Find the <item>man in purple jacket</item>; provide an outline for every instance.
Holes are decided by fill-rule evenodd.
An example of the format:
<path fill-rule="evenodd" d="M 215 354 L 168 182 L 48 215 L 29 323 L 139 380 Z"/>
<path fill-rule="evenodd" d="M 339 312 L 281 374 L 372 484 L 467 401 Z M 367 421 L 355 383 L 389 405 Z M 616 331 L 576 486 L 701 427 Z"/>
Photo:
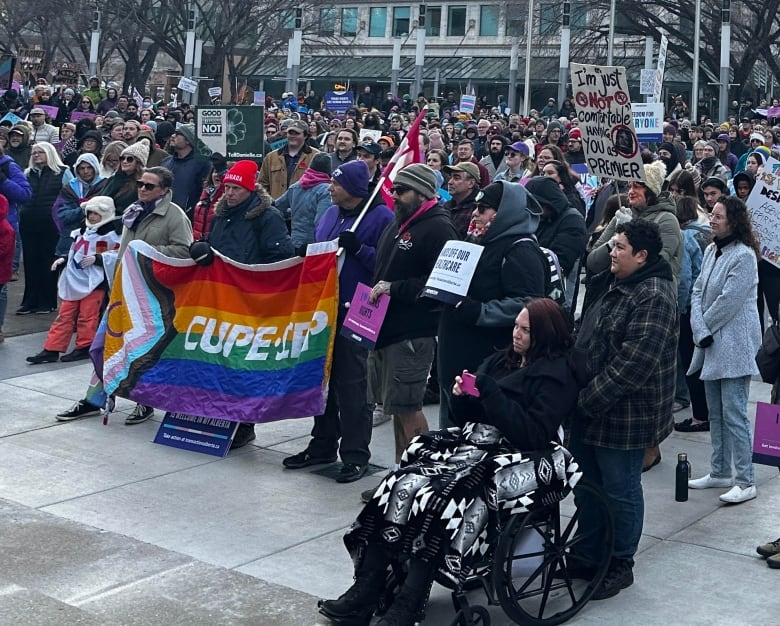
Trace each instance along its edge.
<path fill-rule="evenodd" d="M 289 469 L 297 469 L 335 461 L 337 449 L 343 465 L 335 481 L 342 483 L 353 482 L 365 476 L 370 456 L 369 446 L 372 428 L 372 408 L 367 401 L 367 350 L 339 333 L 358 282 L 370 285 L 374 269 L 377 243 L 383 231 L 393 220 L 393 215 L 387 206 L 378 202 L 371 205 L 357 227 L 352 227 L 367 201 L 369 193 L 369 169 L 362 160 L 345 162 L 333 171 L 329 189 L 333 203 L 322 216 L 316 228 L 315 240 L 319 242 L 337 239 L 346 256 L 339 275 L 339 309 L 328 396 L 325 412 L 315 417 L 311 440 L 305 450 L 284 459 L 282 464 Z"/>

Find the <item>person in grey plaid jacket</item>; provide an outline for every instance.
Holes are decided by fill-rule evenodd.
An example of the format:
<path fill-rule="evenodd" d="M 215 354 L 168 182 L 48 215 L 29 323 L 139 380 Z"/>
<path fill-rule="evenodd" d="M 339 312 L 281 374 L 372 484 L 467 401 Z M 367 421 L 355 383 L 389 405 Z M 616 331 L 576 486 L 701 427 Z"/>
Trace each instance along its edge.
<path fill-rule="evenodd" d="M 672 408 L 675 386 L 678 329 L 676 295 L 672 267 L 660 254 L 663 244 L 657 224 L 643 219 L 635 219 L 618 226 L 611 243 L 611 268 L 593 278 L 584 317 L 593 316 L 590 338 L 578 337 L 577 345 L 586 351 L 586 384 L 579 396 L 580 415 L 572 423 L 570 448 L 586 479 L 599 485 L 605 493 L 615 524 L 615 538 L 612 562 L 605 578 L 592 598 L 609 598 L 633 583 L 633 562 L 643 527 L 644 504 L 641 477 L 645 449 L 659 444 L 673 430 Z M 575 497 L 580 513 L 580 528 L 584 534 L 600 518 L 589 516 L 590 504 L 575 488 Z M 584 576 L 588 573 L 588 564 L 600 562 L 585 546 L 576 556 L 582 560 Z"/>

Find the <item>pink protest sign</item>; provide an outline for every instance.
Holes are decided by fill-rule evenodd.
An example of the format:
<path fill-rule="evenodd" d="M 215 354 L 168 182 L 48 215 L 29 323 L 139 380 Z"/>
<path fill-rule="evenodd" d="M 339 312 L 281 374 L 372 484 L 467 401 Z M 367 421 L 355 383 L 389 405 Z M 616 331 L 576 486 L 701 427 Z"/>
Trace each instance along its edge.
<path fill-rule="evenodd" d="M 87 118 L 88 119 L 95 119 L 96 115 L 95 113 L 75 110 L 71 113 L 70 120 L 73 123 L 81 119 Z"/>
<path fill-rule="evenodd" d="M 58 108 L 54 106 L 36 104 L 33 108 L 39 108 L 43 110 L 51 119 L 55 119 L 58 114 Z"/>
<path fill-rule="evenodd" d="M 753 461 L 755 463 L 780 467 L 780 405 L 756 402 L 756 415 L 754 432 Z"/>
<path fill-rule="evenodd" d="M 390 299 L 389 295 L 381 295 L 374 304 L 369 302 L 370 287 L 362 283 L 358 283 L 340 334 L 354 341 L 370 351 L 375 345 L 388 308 Z"/>

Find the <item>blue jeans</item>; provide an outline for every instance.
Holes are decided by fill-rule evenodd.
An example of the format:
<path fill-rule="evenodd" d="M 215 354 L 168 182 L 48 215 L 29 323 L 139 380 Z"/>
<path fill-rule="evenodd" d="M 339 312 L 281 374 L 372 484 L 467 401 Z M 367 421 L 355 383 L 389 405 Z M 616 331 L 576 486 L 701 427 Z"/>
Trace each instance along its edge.
<path fill-rule="evenodd" d="M 633 557 L 637 550 L 643 528 L 644 504 L 641 478 L 645 449 L 625 450 L 594 446 L 583 442 L 581 424 L 575 423 L 572 428 L 569 448 L 583 473 L 584 479 L 599 487 L 604 491 L 614 523 L 614 557 L 629 561 L 633 566 Z M 585 535 L 596 525 L 604 523 L 597 504 L 588 496 L 574 488 L 575 502 L 579 512 L 579 527 Z M 587 562 L 598 563 L 604 555 L 595 554 L 595 545 L 582 545 L 577 547 L 577 556 Z"/>
<path fill-rule="evenodd" d="M 704 381 L 705 391 L 709 409 L 710 431 L 713 450 L 711 458 L 711 468 L 710 475 L 714 478 L 732 478 L 732 459 L 736 472 L 736 484 L 743 488 L 754 484 L 754 469 L 752 461 L 752 431 L 747 415 L 747 410 L 750 381 L 749 375 L 743 377 Z"/>

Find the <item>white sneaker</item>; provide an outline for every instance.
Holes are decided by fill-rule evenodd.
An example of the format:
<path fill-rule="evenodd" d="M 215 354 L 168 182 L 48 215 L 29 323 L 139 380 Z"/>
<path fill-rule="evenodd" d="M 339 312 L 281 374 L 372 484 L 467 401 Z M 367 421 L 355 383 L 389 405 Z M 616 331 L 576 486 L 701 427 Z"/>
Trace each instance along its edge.
<path fill-rule="evenodd" d="M 720 500 L 726 503 L 737 504 L 756 498 L 757 492 L 756 488 L 753 484 L 744 488 L 736 485 L 727 492 L 720 496 Z"/>
<path fill-rule="evenodd" d="M 691 480 L 688 481 L 688 487 L 694 489 L 720 488 L 731 487 L 734 485 L 734 478 L 714 478 L 709 474 L 708 474 L 700 478 Z"/>
<path fill-rule="evenodd" d="M 386 415 L 383 409 L 383 406 L 376 404 L 373 411 L 372 422 L 372 426 L 375 427 L 391 420 L 391 415 Z"/>

